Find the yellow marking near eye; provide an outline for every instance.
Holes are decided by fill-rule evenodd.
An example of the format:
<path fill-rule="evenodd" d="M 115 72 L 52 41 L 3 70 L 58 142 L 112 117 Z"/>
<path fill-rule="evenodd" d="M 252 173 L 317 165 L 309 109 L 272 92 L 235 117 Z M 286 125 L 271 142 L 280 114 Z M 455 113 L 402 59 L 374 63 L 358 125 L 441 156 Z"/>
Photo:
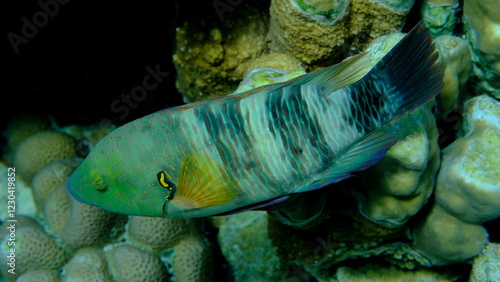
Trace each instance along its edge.
<path fill-rule="evenodd" d="M 173 184 L 168 180 L 165 178 L 167 177 L 171 179 L 170 175 L 165 171 L 160 171 L 157 175 L 158 181 L 162 187 L 166 188 L 171 191 L 174 189 Z"/>

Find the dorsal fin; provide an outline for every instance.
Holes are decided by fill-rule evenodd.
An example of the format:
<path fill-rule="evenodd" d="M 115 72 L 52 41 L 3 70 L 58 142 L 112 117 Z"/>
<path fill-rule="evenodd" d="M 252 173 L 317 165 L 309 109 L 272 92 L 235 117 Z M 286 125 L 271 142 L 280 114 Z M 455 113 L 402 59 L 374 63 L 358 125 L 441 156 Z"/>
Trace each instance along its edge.
<path fill-rule="evenodd" d="M 323 89 L 323 93 L 327 95 L 337 90 L 341 89 L 350 85 L 361 79 L 365 75 L 368 73 L 372 65 L 370 61 L 370 56 L 368 56 L 368 51 L 354 56 L 338 64 L 311 72 L 307 74 L 296 78 L 288 82 L 287 86 L 314 85 Z"/>

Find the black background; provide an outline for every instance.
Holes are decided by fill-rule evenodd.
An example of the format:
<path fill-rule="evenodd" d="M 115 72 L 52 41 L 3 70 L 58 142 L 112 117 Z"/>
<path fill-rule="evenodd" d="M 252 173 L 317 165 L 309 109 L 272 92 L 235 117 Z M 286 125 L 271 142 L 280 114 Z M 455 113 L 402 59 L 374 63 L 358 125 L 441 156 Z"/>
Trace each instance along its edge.
<path fill-rule="evenodd" d="M 164 108 L 182 104 L 182 99 L 175 87 L 175 70 L 172 64 L 172 55 L 175 42 L 175 27 L 180 25 L 188 17 L 197 15 L 191 11 L 197 7 L 206 13 L 217 15 L 210 1 L 188 1 L 176 3 L 176 1 L 116 2 L 70 0 L 66 5 L 58 4 L 59 8 L 26 44 L 20 44 L 17 55 L 8 37 L 9 33 L 23 36 L 23 16 L 33 24 L 33 16 L 42 9 L 38 1 L 11 1 L 3 12 L 4 22 L 2 26 L 4 59 L 2 64 L 4 82 L 0 99 L 1 105 L 1 131 L 15 114 L 35 111 L 53 116 L 60 125 L 97 123 L 104 118 L 108 118 L 119 125 Z M 123 94 L 129 94 L 132 88 L 142 84 L 147 65 L 154 69 L 159 64 L 161 71 L 169 73 L 168 77 L 157 87 L 147 93 L 147 98 L 143 101 L 123 119 L 121 114 L 111 110 L 111 104 Z M 57 1 L 41 0 L 45 3 Z"/>

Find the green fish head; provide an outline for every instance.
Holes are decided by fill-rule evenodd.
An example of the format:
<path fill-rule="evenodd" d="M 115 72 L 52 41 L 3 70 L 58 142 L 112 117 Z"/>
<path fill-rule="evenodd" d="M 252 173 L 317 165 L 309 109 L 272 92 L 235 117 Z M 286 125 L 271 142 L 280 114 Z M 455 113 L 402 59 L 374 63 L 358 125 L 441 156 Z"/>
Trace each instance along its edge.
<path fill-rule="evenodd" d="M 171 191 L 161 186 L 158 182 L 157 173 L 161 169 L 150 163 L 145 165 L 145 161 L 137 154 L 128 153 L 138 151 L 133 142 L 126 142 L 122 139 L 113 138 L 113 132 L 95 146 L 91 152 L 70 177 L 67 183 L 67 190 L 77 201 L 109 211 L 127 215 L 134 215 L 158 217 L 163 216 L 163 207 Z M 131 150 L 126 150 L 122 148 L 127 147 Z"/>

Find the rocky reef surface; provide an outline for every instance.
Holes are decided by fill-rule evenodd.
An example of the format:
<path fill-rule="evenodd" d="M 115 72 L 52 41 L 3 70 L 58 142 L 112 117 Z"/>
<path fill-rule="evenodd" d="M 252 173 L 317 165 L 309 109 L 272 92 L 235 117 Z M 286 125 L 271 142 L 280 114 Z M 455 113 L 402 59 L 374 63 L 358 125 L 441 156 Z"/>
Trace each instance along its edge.
<path fill-rule="evenodd" d="M 116 126 L 109 124 L 59 126 L 47 116 L 23 115 L 11 120 L 4 134 L 7 144 L 1 170 L 16 167 L 16 197 L 19 204 L 16 213 L 16 275 L 9 274 L 10 238 L 8 214 L 1 214 L 0 251 L 2 280 L 13 281 L 196 281 L 230 280 L 235 281 L 447 281 L 455 280 L 495 281 L 500 279 L 499 243 L 500 239 L 500 127 L 499 6 L 491 1 L 426 0 L 421 2 L 353 0 L 349 1 L 274 0 L 253 5 L 232 1 L 214 1 L 214 8 L 221 20 L 189 19 L 176 29 L 176 48 L 172 58 L 177 70 L 177 87 L 186 102 L 241 92 L 267 84 L 285 81 L 368 50 L 373 65 L 404 36 L 403 27 L 421 20 L 430 31 L 439 54 L 444 76 L 444 88 L 436 99 L 413 113 L 380 129 L 399 138 L 381 162 L 351 178 L 324 189 L 303 194 L 290 200 L 279 210 L 267 212 L 257 211 L 206 219 L 170 219 L 119 215 L 79 203 L 68 195 L 65 188 L 66 180 L 92 147 Z M 2 203 L 8 201 L 8 191 L 2 188 L 0 195 Z M 1 174 L 1 183 L 8 183 L 7 174 Z"/>

